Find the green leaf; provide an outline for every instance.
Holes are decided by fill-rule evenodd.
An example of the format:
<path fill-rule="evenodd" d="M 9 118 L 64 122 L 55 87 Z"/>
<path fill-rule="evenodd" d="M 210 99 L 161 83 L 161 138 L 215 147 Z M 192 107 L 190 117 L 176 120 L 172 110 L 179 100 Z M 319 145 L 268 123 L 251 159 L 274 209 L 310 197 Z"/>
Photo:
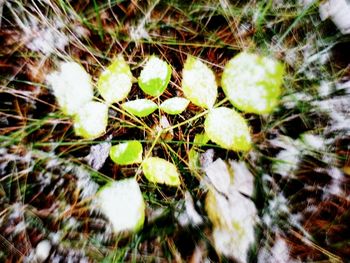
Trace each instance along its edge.
<path fill-rule="evenodd" d="M 139 117 L 143 117 L 147 116 L 155 111 L 158 107 L 153 101 L 146 99 L 139 99 L 135 100 L 126 102 L 121 105 L 122 108 L 135 116 Z"/>
<path fill-rule="evenodd" d="M 118 56 L 113 62 L 100 76 L 97 82 L 97 88 L 103 98 L 107 104 L 110 104 L 121 101 L 127 97 L 131 89 L 132 83 L 132 74 L 129 66 L 121 55 Z"/>
<path fill-rule="evenodd" d="M 145 203 L 141 191 L 137 182 L 134 178 L 131 178 L 113 182 L 100 189 L 96 196 L 96 203 L 101 212 L 103 213 L 112 224 L 115 233 L 126 231 L 137 231 L 141 229 L 144 223 L 145 215 Z"/>
<path fill-rule="evenodd" d="M 260 114 L 269 113 L 277 106 L 281 92 L 281 86 L 283 81 L 284 67 L 281 63 L 272 59 L 254 54 L 243 52 L 231 59 L 226 65 L 222 77 L 222 87 L 227 97 L 233 105 L 244 112 Z"/>
<path fill-rule="evenodd" d="M 91 81 L 91 77 L 80 64 L 73 62 L 62 62 L 60 65 L 60 69 L 58 72 L 54 72 L 47 76 L 47 81 L 53 91 L 57 101 L 63 113 L 67 115 L 73 115 L 85 104 L 93 99 L 93 87 Z"/>
<path fill-rule="evenodd" d="M 183 73 L 182 87 L 185 97 L 189 99 L 193 103 L 198 106 L 205 108 L 212 108 L 216 100 L 217 94 L 217 86 L 214 73 L 210 68 L 198 59 L 192 56 L 188 56 L 184 66 Z"/>
<path fill-rule="evenodd" d="M 196 146 L 200 146 L 206 144 L 209 140 L 209 139 L 206 133 L 202 133 L 200 134 L 196 134 L 194 140 L 194 147 Z"/>
<path fill-rule="evenodd" d="M 111 147 L 110 152 L 110 156 L 113 161 L 114 162 L 121 165 L 125 165 L 137 163 L 141 163 L 142 161 L 142 155 L 143 151 L 142 144 L 138 141 L 134 140 L 132 141 L 128 141 Z"/>
<path fill-rule="evenodd" d="M 200 153 L 193 148 L 191 148 L 188 154 L 188 159 L 189 169 L 192 171 L 198 171 L 196 170 L 200 169 L 199 159 L 200 157 Z"/>
<path fill-rule="evenodd" d="M 163 159 L 156 157 L 150 157 L 143 161 L 142 166 L 143 172 L 145 176 L 150 182 L 164 184 L 172 186 L 176 186 L 180 185 L 180 176 L 177 170 L 175 165 Z"/>
<path fill-rule="evenodd" d="M 210 140 L 216 143 L 222 147 L 226 149 L 237 151 L 248 151 L 251 147 L 251 138 L 248 126 L 246 121 L 240 114 L 233 110 L 225 107 L 220 107 L 211 110 L 207 116 L 204 125 L 205 131 L 208 136 Z"/>
<path fill-rule="evenodd" d="M 107 105 L 99 102 L 92 101 L 87 103 L 79 109 L 74 118 L 74 129 L 77 136 L 81 136 L 87 139 L 93 139 L 98 137 L 104 134 L 107 126 L 108 118 L 108 109 Z"/>
<path fill-rule="evenodd" d="M 200 169 L 199 159 L 200 157 L 200 153 L 198 152 L 198 148 L 201 146 L 206 144 L 209 140 L 209 139 L 206 133 L 201 133 L 203 134 L 196 134 L 194 139 L 192 148 L 190 150 L 188 155 L 188 159 L 189 167 L 191 171 L 196 171 L 199 169 Z"/>
<path fill-rule="evenodd" d="M 156 97 L 160 96 L 165 90 L 170 80 L 171 76 L 171 67 L 164 61 L 155 56 L 151 56 L 145 65 L 139 76 L 138 81 L 140 88 L 147 94 Z"/>
<path fill-rule="evenodd" d="M 174 115 L 182 113 L 187 107 L 189 103 L 189 100 L 186 99 L 181 97 L 175 97 L 166 100 L 160 105 L 160 109 L 169 114 Z"/>

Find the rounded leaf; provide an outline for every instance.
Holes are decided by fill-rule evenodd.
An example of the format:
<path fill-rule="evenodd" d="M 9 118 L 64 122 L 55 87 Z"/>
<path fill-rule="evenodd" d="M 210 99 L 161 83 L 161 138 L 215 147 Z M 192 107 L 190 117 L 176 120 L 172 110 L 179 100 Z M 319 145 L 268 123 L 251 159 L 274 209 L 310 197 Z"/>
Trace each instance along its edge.
<path fill-rule="evenodd" d="M 113 182 L 102 188 L 97 194 L 96 202 L 99 209 L 108 219 L 112 224 L 115 234 L 124 231 L 137 231 L 142 228 L 145 217 L 145 203 L 141 191 L 137 182 L 134 178 L 131 178 Z"/>
<path fill-rule="evenodd" d="M 82 66 L 77 63 L 73 62 L 63 62 L 60 66 L 60 70 L 49 75 L 47 78 L 48 83 L 51 87 L 53 91 L 57 101 L 60 107 L 64 114 L 70 115 L 74 115 L 82 106 L 93 99 L 93 88 L 90 75 L 88 74 Z"/>
<path fill-rule="evenodd" d="M 169 114 L 174 115 L 182 113 L 187 107 L 190 101 L 185 98 L 179 97 L 175 97 L 166 100 L 160 105 L 160 109 Z"/>
<path fill-rule="evenodd" d="M 137 163 L 141 163 L 142 161 L 142 155 L 143 151 L 142 144 L 138 141 L 134 140 L 132 141 L 128 141 L 111 147 L 110 152 L 110 156 L 113 161 L 117 164 L 121 165 L 125 165 Z"/>
<path fill-rule="evenodd" d="M 92 101 L 87 103 L 79 109 L 77 113 L 74 117 L 74 129 L 77 136 L 81 136 L 87 139 L 93 139 L 98 137 L 104 134 L 107 126 L 108 118 L 108 109 L 107 105 L 99 102 Z"/>
<path fill-rule="evenodd" d="M 184 65 L 183 74 L 182 87 L 185 97 L 189 99 L 192 103 L 198 106 L 205 108 L 212 108 L 216 100 L 217 94 L 217 86 L 214 73 L 210 68 L 198 59 L 192 56 L 189 56 L 186 61 Z"/>
<path fill-rule="evenodd" d="M 122 55 L 119 55 L 113 62 L 112 64 L 107 67 L 105 71 L 103 71 L 99 78 L 97 82 L 97 88 L 99 92 L 108 105 L 110 104 L 121 101 L 126 98 L 130 91 L 132 86 L 132 74 L 129 66 L 124 59 Z"/>
<path fill-rule="evenodd" d="M 146 94 L 157 97 L 163 93 L 167 86 L 170 80 L 171 76 L 171 67 L 164 61 L 155 56 L 151 56 L 145 65 L 139 76 L 138 81 L 140 87 Z"/>
<path fill-rule="evenodd" d="M 272 59 L 254 54 L 243 52 L 231 59 L 226 65 L 222 77 L 222 87 L 225 94 L 233 105 L 244 112 L 260 114 L 269 113 L 275 108 L 278 103 L 281 92 L 281 86 L 283 81 L 284 69 L 283 65 L 279 62 Z"/>
<path fill-rule="evenodd" d="M 142 166 L 143 172 L 145 176 L 150 182 L 164 184 L 172 186 L 176 186 L 180 185 L 180 176 L 175 165 L 163 159 L 156 157 L 150 157 L 143 161 Z"/>
<path fill-rule="evenodd" d="M 222 147 L 226 149 L 237 151 L 248 151 L 251 147 L 251 138 L 248 126 L 246 121 L 240 114 L 233 110 L 225 107 L 220 107 L 211 110 L 207 116 L 204 125 L 205 131 L 209 138 L 209 139 Z"/>
<path fill-rule="evenodd" d="M 147 116 L 152 113 L 158 108 L 157 104 L 150 100 L 146 99 L 139 99 L 135 100 L 126 102 L 121 105 L 122 108 L 135 116 L 139 117 L 143 117 Z"/>

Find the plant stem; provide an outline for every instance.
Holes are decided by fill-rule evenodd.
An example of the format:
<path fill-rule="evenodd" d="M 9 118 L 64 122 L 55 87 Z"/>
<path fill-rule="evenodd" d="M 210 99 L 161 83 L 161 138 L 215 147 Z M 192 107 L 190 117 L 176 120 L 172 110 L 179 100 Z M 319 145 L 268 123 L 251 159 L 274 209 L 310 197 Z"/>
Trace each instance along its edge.
<path fill-rule="evenodd" d="M 160 137 L 164 130 L 159 130 L 157 134 L 150 148 L 147 152 L 144 159 L 145 160 L 150 156 L 153 149 L 157 143 Z M 142 163 L 141 163 L 138 168 L 135 174 L 135 177 L 137 181 L 137 178 L 141 172 Z"/>

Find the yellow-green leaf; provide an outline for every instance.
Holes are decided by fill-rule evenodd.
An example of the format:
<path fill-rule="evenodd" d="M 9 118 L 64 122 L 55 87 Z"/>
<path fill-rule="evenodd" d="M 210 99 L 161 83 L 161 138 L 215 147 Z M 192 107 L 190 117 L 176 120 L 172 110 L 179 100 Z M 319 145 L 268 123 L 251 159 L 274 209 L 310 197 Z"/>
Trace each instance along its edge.
<path fill-rule="evenodd" d="M 143 150 L 142 145 L 139 141 L 133 140 L 134 141 L 129 141 L 112 146 L 110 150 L 110 156 L 112 160 L 116 163 L 121 165 L 125 165 L 137 163 L 141 163 L 142 161 L 142 156 Z"/>
<path fill-rule="evenodd" d="M 169 114 L 174 115 L 182 113 L 187 107 L 190 101 L 185 98 L 179 97 L 175 97 L 166 100 L 160 105 L 160 109 Z"/>
<path fill-rule="evenodd" d="M 129 101 L 122 104 L 121 107 L 127 111 L 135 116 L 139 117 L 143 117 L 147 116 L 152 113 L 158 108 L 157 104 L 150 100 L 146 99 L 136 99 L 138 100 Z"/>
<path fill-rule="evenodd" d="M 138 81 L 140 87 L 146 94 L 157 97 L 163 93 L 167 86 L 170 80 L 171 76 L 171 67 L 164 61 L 155 56 L 151 56 L 145 65 L 139 76 Z"/>
<path fill-rule="evenodd" d="M 194 143 L 194 147 L 196 146 L 198 146 L 196 147 L 201 146 L 205 144 L 209 141 L 209 139 L 206 133 L 200 133 L 202 134 L 197 134 L 195 135 L 193 143 Z"/>
<path fill-rule="evenodd" d="M 217 94 L 217 86 L 214 73 L 211 69 L 197 58 L 189 55 L 184 65 L 183 74 L 182 85 L 182 89 L 186 98 L 187 98 L 194 104 L 201 107 L 206 108 L 212 108 L 216 100 Z"/>
<path fill-rule="evenodd" d="M 137 231 L 141 229 L 144 223 L 145 215 L 145 203 L 141 191 L 137 182 L 134 178 L 129 178 L 111 183 L 99 190 L 96 197 L 96 202 L 99 209 L 107 218 L 112 224 L 115 233 L 127 231 Z"/>
<path fill-rule="evenodd" d="M 97 88 L 104 100 L 109 104 L 121 101 L 127 97 L 131 89 L 132 83 L 132 74 L 129 66 L 120 54 L 113 62 L 111 65 L 109 65 L 105 71 L 103 71 L 98 80 L 97 84 Z"/>
<path fill-rule="evenodd" d="M 150 182 L 164 184 L 172 186 L 176 186 L 180 185 L 180 176 L 175 165 L 163 159 L 156 157 L 150 157 L 143 161 L 142 165 L 142 169 L 145 176 Z"/>
<path fill-rule="evenodd" d="M 107 126 L 108 118 L 108 109 L 107 105 L 99 102 L 92 101 L 87 103 L 79 109 L 74 118 L 74 129 L 77 136 L 81 136 L 87 139 L 93 139 L 98 137 L 104 134 Z"/>
<path fill-rule="evenodd" d="M 251 138 L 247 122 L 240 114 L 233 110 L 225 107 L 220 107 L 211 110 L 207 116 L 204 125 L 205 131 L 208 136 L 210 140 L 216 143 L 223 148 L 232 150 L 237 151 L 248 151 L 251 147 Z"/>
<path fill-rule="evenodd" d="M 254 54 L 243 52 L 233 58 L 226 64 L 221 81 L 224 92 L 233 105 L 244 112 L 260 114 L 269 113 L 277 106 L 281 92 L 281 87 L 283 80 L 284 70 L 284 66 L 279 62 L 270 58 L 261 56 Z"/>

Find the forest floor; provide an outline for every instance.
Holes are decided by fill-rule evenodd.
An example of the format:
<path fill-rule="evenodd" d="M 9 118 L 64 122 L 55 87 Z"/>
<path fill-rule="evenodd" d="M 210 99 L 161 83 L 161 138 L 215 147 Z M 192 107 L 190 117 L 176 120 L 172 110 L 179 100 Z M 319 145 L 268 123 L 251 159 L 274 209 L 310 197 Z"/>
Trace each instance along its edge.
<path fill-rule="evenodd" d="M 41 262 L 38 254 L 43 253 L 45 262 L 236 262 L 350 262 L 350 82 L 350 35 L 342 34 L 330 19 L 321 21 L 319 11 L 320 1 L 228 1 L 120 0 L 98 1 L 39 0 L 31 1 L 0 1 L 0 262 Z M 211 141 L 203 143 L 196 148 L 200 156 L 200 164 L 194 169 L 189 164 L 189 154 L 196 134 L 203 133 L 203 109 L 191 103 L 185 112 L 174 116 L 158 112 L 142 119 L 142 123 L 152 131 L 137 126 L 133 119 L 117 110 L 121 106 L 117 103 L 109 109 L 108 126 L 104 135 L 94 140 L 87 140 L 75 135 L 72 120 L 61 112 L 46 77 L 56 70 L 62 61 L 74 61 L 82 65 L 95 83 L 103 70 L 120 54 L 125 58 L 134 77 L 138 77 L 148 55 L 156 55 L 171 65 L 172 75 L 167 90 L 159 97 L 160 101 L 176 96 L 183 96 L 181 85 L 183 68 L 188 54 L 199 58 L 215 72 L 218 84 L 218 99 L 225 107 L 233 108 L 226 100 L 219 83 L 224 67 L 229 60 L 242 50 L 274 58 L 285 64 L 285 73 L 280 103 L 272 113 L 265 115 L 241 113 L 250 125 L 253 142 L 253 148 L 247 153 L 239 153 L 221 148 Z M 132 177 L 138 170 L 138 165 L 119 166 L 108 157 L 110 146 L 126 140 L 139 140 L 151 155 L 173 161 L 181 175 L 181 185 L 177 188 L 150 182 L 142 176 L 136 177 L 146 204 L 146 219 L 143 227 L 139 232 L 120 235 L 113 233 L 108 219 L 91 206 L 97 190 L 110 182 Z M 241 195 L 256 207 L 253 243 L 248 251 L 227 252 L 240 244 L 230 244 L 230 237 L 223 235 L 219 238 L 228 238 L 221 247 L 213 235 L 213 224 L 206 207 L 207 192 L 205 168 L 216 160 L 223 160 L 235 178 L 254 178 L 253 196 Z M 153 131 L 162 125 L 174 125 L 183 123 L 156 140 Z M 128 100 L 147 97 L 134 82 Z M 226 206 L 234 214 L 239 214 L 237 203 Z M 96 89 L 95 99 L 102 99 Z M 40 252 L 37 245 L 45 243 Z"/>

